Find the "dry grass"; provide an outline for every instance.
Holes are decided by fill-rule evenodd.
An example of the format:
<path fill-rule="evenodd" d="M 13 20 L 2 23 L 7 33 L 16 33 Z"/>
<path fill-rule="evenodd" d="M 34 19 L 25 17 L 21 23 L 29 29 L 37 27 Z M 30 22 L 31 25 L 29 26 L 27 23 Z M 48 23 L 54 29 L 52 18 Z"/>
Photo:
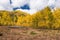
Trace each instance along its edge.
<path fill-rule="evenodd" d="M 12 28 L 4 27 L 0 27 L 0 33 L 4 35 L 0 36 L 0 40 L 60 40 L 60 30 L 53 30 L 41 29 L 37 30 L 39 29 L 26 28 Z"/>

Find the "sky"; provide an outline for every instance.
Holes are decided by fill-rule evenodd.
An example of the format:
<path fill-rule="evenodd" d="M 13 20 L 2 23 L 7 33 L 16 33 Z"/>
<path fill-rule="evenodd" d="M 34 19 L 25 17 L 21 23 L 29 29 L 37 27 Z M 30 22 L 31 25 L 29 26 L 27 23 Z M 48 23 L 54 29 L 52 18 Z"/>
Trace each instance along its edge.
<path fill-rule="evenodd" d="M 60 3 L 59 5 L 60 1 L 60 0 L 0 0 L 0 10 L 11 10 L 9 11 L 15 10 L 19 10 L 30 13 L 31 14 L 32 14 L 38 11 L 43 9 L 48 6 L 53 9 L 55 7 L 60 8 Z"/>

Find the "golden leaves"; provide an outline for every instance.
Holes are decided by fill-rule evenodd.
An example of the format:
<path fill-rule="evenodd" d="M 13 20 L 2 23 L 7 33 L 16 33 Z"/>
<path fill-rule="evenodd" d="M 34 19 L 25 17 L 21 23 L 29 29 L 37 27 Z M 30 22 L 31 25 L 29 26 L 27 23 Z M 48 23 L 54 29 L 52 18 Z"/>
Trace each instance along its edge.
<path fill-rule="evenodd" d="M 24 26 L 28 27 L 41 28 L 41 27 L 44 28 L 56 28 L 54 29 L 59 28 L 60 28 L 60 9 L 53 10 L 55 11 L 53 12 L 52 13 L 49 7 L 46 7 L 46 8 L 42 10 L 35 13 L 36 14 L 31 15 L 28 13 L 17 10 L 18 11 L 10 11 L 12 12 L 6 11 L 0 11 L 0 25 L 5 25 L 9 26 L 7 25 L 14 26 Z"/>

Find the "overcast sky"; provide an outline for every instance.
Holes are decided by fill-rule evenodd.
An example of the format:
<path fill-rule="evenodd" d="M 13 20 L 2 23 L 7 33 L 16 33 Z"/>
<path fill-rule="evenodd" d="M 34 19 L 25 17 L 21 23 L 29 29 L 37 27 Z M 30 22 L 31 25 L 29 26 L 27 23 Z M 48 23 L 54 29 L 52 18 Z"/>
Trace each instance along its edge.
<path fill-rule="evenodd" d="M 16 10 L 23 10 L 21 11 L 27 12 L 31 14 L 37 12 L 38 10 L 42 10 L 43 9 L 47 6 L 53 7 L 57 7 L 60 8 L 60 0 L 0 0 L 0 10 L 11 10 L 15 9 Z"/>

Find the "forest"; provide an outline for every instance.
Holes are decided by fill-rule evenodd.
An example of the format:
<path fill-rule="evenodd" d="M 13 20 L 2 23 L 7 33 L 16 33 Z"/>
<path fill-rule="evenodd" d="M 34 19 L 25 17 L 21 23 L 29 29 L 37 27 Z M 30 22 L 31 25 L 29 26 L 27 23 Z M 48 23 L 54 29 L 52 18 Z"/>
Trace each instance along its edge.
<path fill-rule="evenodd" d="M 49 7 L 46 7 L 46 8 L 35 13 L 31 15 L 29 13 L 23 12 L 19 10 L 12 11 L 0 10 L 0 26 L 17 26 L 28 27 L 37 28 L 41 28 L 54 29 L 60 29 L 60 9 L 57 8 L 56 10 L 53 10 L 53 13 Z"/>

